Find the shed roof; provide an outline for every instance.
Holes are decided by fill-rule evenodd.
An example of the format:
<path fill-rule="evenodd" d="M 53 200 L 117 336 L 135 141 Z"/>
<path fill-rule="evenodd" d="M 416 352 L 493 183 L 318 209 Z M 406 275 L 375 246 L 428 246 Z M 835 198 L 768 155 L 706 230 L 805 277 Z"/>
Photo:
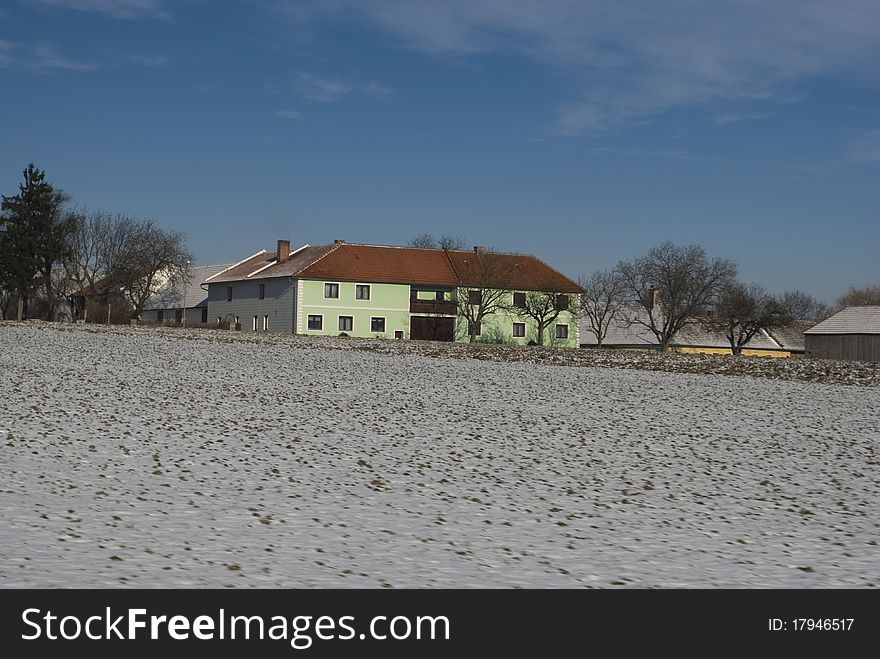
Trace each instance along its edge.
<path fill-rule="evenodd" d="M 804 332 L 811 335 L 818 334 L 880 334 L 880 306 L 853 306 L 845 308 Z"/>
<path fill-rule="evenodd" d="M 778 343 L 786 350 L 797 352 L 804 352 L 804 332 L 814 326 L 817 322 L 809 320 L 795 320 L 789 325 L 785 327 L 772 330 L 770 333 L 776 342 Z"/>

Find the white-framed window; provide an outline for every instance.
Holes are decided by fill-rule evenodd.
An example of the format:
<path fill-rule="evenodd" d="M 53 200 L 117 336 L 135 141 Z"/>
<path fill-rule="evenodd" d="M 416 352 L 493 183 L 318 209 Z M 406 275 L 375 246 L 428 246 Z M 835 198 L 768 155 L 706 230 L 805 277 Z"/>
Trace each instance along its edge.
<path fill-rule="evenodd" d="M 254 315 L 252 319 L 252 329 L 253 331 L 257 331 L 258 327 L 258 316 Z"/>
<path fill-rule="evenodd" d="M 394 338 L 397 339 L 403 339 L 404 337 L 404 331 L 402 330 L 395 330 L 394 334 Z"/>
<path fill-rule="evenodd" d="M 513 307 L 524 308 L 526 305 L 526 292 L 513 292 Z"/>
<path fill-rule="evenodd" d="M 338 328 L 340 332 L 348 332 L 353 330 L 353 316 L 338 316 Z"/>
<path fill-rule="evenodd" d="M 569 324 L 556 324 L 555 329 L 555 339 L 568 339 L 569 335 Z"/>
<path fill-rule="evenodd" d="M 319 331 L 323 329 L 323 315 L 314 315 L 310 314 L 308 317 L 307 329 L 311 330 L 315 330 Z"/>
<path fill-rule="evenodd" d="M 263 331 L 268 331 L 269 329 L 269 316 L 264 314 L 263 318 L 262 327 Z"/>
<path fill-rule="evenodd" d="M 371 300 L 371 286 L 369 285 L 358 284 L 356 287 L 356 300 Z"/>
<path fill-rule="evenodd" d="M 512 336 L 516 338 L 524 338 L 526 335 L 526 324 L 523 322 L 514 322 L 512 329 Z"/>
<path fill-rule="evenodd" d="M 386 317 L 371 317 L 371 332 L 376 333 L 385 333 L 386 329 Z"/>
<path fill-rule="evenodd" d="M 324 299 L 339 299 L 339 283 L 324 283 Z"/>

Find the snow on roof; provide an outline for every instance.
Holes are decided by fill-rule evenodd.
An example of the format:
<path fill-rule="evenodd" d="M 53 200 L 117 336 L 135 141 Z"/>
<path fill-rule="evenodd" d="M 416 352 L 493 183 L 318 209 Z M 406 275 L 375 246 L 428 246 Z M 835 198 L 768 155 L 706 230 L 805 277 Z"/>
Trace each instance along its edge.
<path fill-rule="evenodd" d="M 190 268 L 189 275 L 185 286 L 180 284 L 169 286 L 148 301 L 144 310 L 182 308 L 185 304 L 188 309 L 207 305 L 207 291 L 201 287 L 202 282 L 227 268 L 231 264 L 213 264 L 215 265 L 198 266 Z"/>
<path fill-rule="evenodd" d="M 811 328 L 804 333 L 808 334 L 880 334 L 880 306 L 855 306 L 847 307 Z"/>

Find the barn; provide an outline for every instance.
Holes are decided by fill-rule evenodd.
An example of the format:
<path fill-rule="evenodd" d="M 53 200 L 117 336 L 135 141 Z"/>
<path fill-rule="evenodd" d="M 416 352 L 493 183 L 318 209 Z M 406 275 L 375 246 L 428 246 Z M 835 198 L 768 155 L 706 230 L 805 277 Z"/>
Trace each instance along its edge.
<path fill-rule="evenodd" d="M 859 306 L 846 308 L 804 332 L 806 357 L 830 359 L 880 362 L 880 306 Z"/>

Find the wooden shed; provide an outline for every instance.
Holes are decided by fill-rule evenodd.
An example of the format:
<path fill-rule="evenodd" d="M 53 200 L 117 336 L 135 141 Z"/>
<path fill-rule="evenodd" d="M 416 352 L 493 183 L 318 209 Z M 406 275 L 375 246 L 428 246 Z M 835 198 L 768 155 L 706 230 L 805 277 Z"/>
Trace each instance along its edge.
<path fill-rule="evenodd" d="M 846 308 L 804 332 L 806 357 L 830 359 L 880 362 L 880 306 L 860 306 Z"/>

